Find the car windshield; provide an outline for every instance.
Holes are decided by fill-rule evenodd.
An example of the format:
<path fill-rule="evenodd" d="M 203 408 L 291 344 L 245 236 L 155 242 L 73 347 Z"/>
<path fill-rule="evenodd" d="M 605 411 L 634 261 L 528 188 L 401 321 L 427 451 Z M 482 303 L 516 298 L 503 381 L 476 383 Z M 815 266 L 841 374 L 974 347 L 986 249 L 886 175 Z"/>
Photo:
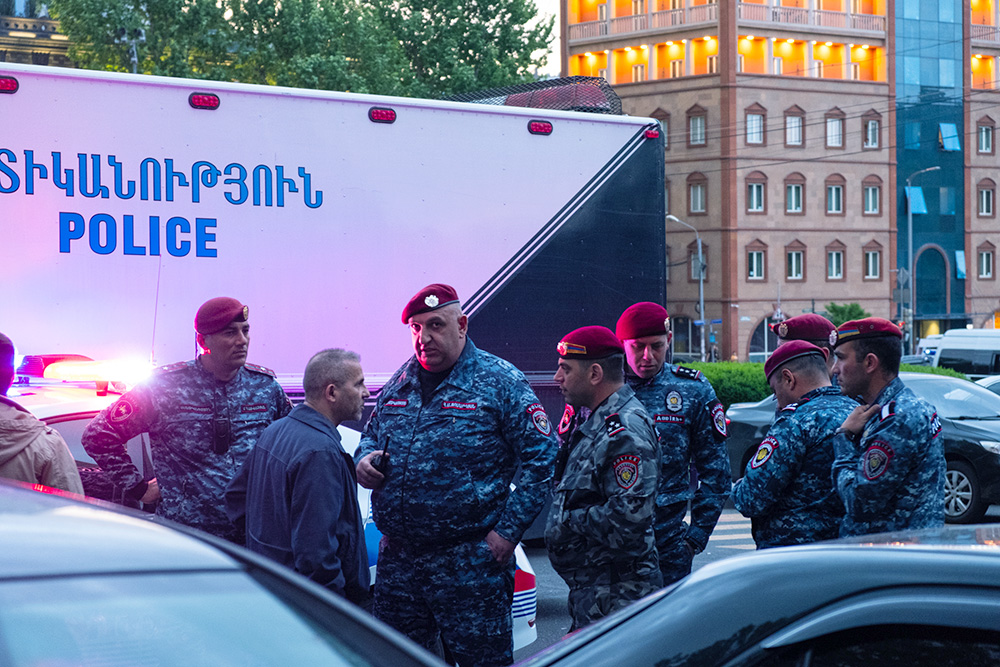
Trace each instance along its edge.
<path fill-rule="evenodd" d="M 1000 396 L 993 393 L 974 383 L 959 379 L 928 375 L 920 378 L 907 378 L 904 383 L 919 396 L 935 406 L 939 416 L 951 419 L 979 419 L 1000 418 Z"/>
<path fill-rule="evenodd" d="M 98 665 L 130 667 L 149 665 L 275 666 L 302 665 L 367 665 L 366 660 L 286 605 L 241 572 L 207 572 L 201 573 L 66 577 L 0 583 L 0 665 Z"/>

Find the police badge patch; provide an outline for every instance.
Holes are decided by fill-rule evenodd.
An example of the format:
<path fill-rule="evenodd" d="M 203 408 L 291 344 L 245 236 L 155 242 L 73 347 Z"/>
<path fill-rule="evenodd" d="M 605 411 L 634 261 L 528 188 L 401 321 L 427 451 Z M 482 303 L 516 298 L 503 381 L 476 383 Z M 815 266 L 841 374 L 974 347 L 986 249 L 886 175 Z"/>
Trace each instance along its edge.
<path fill-rule="evenodd" d="M 751 459 L 750 463 L 751 469 L 757 469 L 769 460 L 774 451 L 778 447 L 778 443 L 774 437 L 768 435 L 759 446 L 755 456 Z"/>
<path fill-rule="evenodd" d="M 528 407 L 528 411 L 537 430 L 544 435 L 548 436 L 551 432 L 551 427 L 543 407 L 539 404 L 535 403 Z"/>
<path fill-rule="evenodd" d="M 888 467 L 890 461 L 893 456 L 893 450 L 886 442 L 878 441 L 867 449 L 862 458 L 862 466 L 864 475 L 867 480 L 872 481 L 884 474 Z"/>
<path fill-rule="evenodd" d="M 665 401 L 667 409 L 672 412 L 679 412 L 683 407 L 683 399 L 681 395 L 678 391 L 674 390 L 667 394 Z"/>
<path fill-rule="evenodd" d="M 724 409 L 720 403 L 716 403 L 711 409 L 713 425 L 718 434 L 723 437 L 727 437 L 727 430 L 725 413 Z"/>
<path fill-rule="evenodd" d="M 622 488 L 627 490 L 634 486 L 638 477 L 638 468 L 641 460 L 639 456 L 633 455 L 621 455 L 614 460 L 613 467 L 617 483 Z"/>
<path fill-rule="evenodd" d="M 607 435 L 610 437 L 624 430 L 624 426 L 619 415 L 616 413 L 605 418 L 605 424 Z"/>
<path fill-rule="evenodd" d="M 110 421 L 118 423 L 128 420 L 133 415 L 135 411 L 134 407 L 127 398 L 122 398 L 117 401 L 111 411 L 110 416 Z"/>
<path fill-rule="evenodd" d="M 558 426 L 558 433 L 561 435 L 566 433 L 569 429 L 571 425 L 574 414 L 574 408 L 567 404 L 565 407 L 564 413 Z"/>

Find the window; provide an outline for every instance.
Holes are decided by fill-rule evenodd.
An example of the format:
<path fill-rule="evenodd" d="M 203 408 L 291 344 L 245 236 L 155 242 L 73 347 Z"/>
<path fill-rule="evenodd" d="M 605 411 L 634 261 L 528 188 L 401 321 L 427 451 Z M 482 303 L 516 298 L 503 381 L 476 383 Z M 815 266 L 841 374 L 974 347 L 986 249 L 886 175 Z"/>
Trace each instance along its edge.
<path fill-rule="evenodd" d="M 843 280 L 844 276 L 843 272 L 844 260 L 844 254 L 843 250 L 831 250 L 827 249 L 827 280 Z"/>
<path fill-rule="evenodd" d="M 780 57 L 774 57 L 772 61 L 772 74 L 779 75 L 783 74 L 783 59 Z"/>
<path fill-rule="evenodd" d="M 790 146 L 802 147 L 804 143 L 804 113 L 799 107 L 793 107 L 785 112 L 785 145 Z"/>
<path fill-rule="evenodd" d="M 718 74 L 718 55 L 712 55 L 707 57 L 707 72 L 710 74 Z"/>
<path fill-rule="evenodd" d="M 603 79 L 607 82 L 607 69 L 605 68 L 599 68 L 598 71 L 598 77 Z"/>
<path fill-rule="evenodd" d="M 991 250 L 980 250 L 978 253 L 977 267 L 978 265 L 978 277 L 981 279 L 993 279 L 994 275 L 994 252 Z"/>
<path fill-rule="evenodd" d="M 990 179 L 984 179 L 977 184 L 978 217 L 994 217 L 994 209 L 995 183 Z"/>
<path fill-rule="evenodd" d="M 863 121 L 864 136 L 863 145 L 863 149 L 875 149 L 879 148 L 880 130 L 880 121 L 877 119 L 867 119 Z"/>
<path fill-rule="evenodd" d="M 803 260 L 804 262 L 804 252 L 801 250 L 788 250 L 786 253 L 786 278 L 789 280 L 802 280 L 804 273 Z"/>
<path fill-rule="evenodd" d="M 632 0 L 632 15 L 646 14 L 646 0 Z"/>
<path fill-rule="evenodd" d="M 646 64 L 636 64 L 632 66 L 632 82 L 638 82 L 645 81 L 646 77 Z"/>
<path fill-rule="evenodd" d="M 689 137 L 688 140 L 689 145 L 705 145 L 707 142 L 706 138 L 707 112 L 701 107 L 697 105 L 688 110 Z"/>
<path fill-rule="evenodd" d="M 598 13 L 598 20 L 603 22 L 607 20 L 607 3 L 601 3 L 597 5 Z"/>
<path fill-rule="evenodd" d="M 805 179 L 800 173 L 794 173 L 785 179 L 785 209 L 786 213 L 795 214 L 801 214 L 805 212 Z"/>
<path fill-rule="evenodd" d="M 758 250 L 750 250 L 747 255 L 748 269 L 747 276 L 748 280 L 764 280 L 764 251 Z"/>
<path fill-rule="evenodd" d="M 688 188 L 688 210 L 689 214 L 705 214 L 707 211 L 707 178 L 701 173 L 695 172 L 688 176 L 687 180 Z"/>
<path fill-rule="evenodd" d="M 980 120 L 977 126 L 977 152 L 981 154 L 994 154 L 994 138 L 995 126 L 992 120 L 987 117 Z"/>
<path fill-rule="evenodd" d="M 838 109 L 827 114 L 825 118 L 826 132 L 826 146 L 830 148 L 844 148 L 844 114 Z"/>
<path fill-rule="evenodd" d="M 670 113 L 659 107 L 651 113 L 650 116 L 658 121 L 660 128 L 661 135 L 664 140 L 664 146 L 665 150 L 669 150 L 669 144 L 670 138 L 669 134 L 670 126 Z"/>
<path fill-rule="evenodd" d="M 866 215 L 878 215 L 880 212 L 880 193 L 881 187 L 878 185 L 873 185 L 865 184 L 863 187 L 863 213 Z"/>
<path fill-rule="evenodd" d="M 864 254 L 864 280 L 879 280 L 881 276 L 881 251 L 880 246 L 876 247 L 877 244 L 871 244 L 865 247 Z"/>
<path fill-rule="evenodd" d="M 764 183 L 756 182 L 750 182 L 747 186 L 747 212 L 764 212 Z"/>
<path fill-rule="evenodd" d="M 680 59 L 670 61 L 670 78 L 678 78 L 683 76 L 684 72 L 684 60 Z"/>
<path fill-rule="evenodd" d="M 738 54 L 737 65 L 737 72 L 740 73 L 744 72 L 745 64 L 745 58 L 743 54 Z"/>
<path fill-rule="evenodd" d="M 938 140 L 939 149 L 948 152 L 956 152 L 961 151 L 960 141 L 956 123 L 939 123 Z"/>
<path fill-rule="evenodd" d="M 824 78 L 824 62 L 820 60 L 813 60 L 811 68 L 813 75 L 817 78 Z"/>
<path fill-rule="evenodd" d="M 827 214 L 843 214 L 843 185 L 827 185 L 826 189 L 827 195 Z"/>
<path fill-rule="evenodd" d="M 861 79 L 860 63 L 852 62 L 849 69 L 850 79 L 856 81 Z"/>
<path fill-rule="evenodd" d="M 746 142 L 749 144 L 764 144 L 764 127 L 765 115 L 758 113 L 749 113 L 746 117 Z"/>

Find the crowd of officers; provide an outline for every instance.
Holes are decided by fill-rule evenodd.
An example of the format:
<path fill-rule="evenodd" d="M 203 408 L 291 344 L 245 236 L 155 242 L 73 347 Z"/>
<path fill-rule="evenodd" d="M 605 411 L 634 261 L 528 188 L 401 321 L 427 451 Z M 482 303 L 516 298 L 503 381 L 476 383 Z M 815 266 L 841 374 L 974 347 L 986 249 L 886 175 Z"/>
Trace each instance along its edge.
<path fill-rule="evenodd" d="M 367 393 L 359 355 L 340 349 L 323 350 L 310 358 L 304 373 L 305 403 L 293 407 L 269 369 L 247 363 L 250 308 L 226 296 L 205 302 L 195 316 L 198 358 L 164 367 L 95 417 L 84 433 L 83 446 L 133 500 L 155 504 L 157 514 L 239 543 L 286 565 L 356 603 L 431 651 L 447 651 L 460 666 L 512 663 L 513 550 L 552 494 L 544 537 L 552 565 L 569 586 L 569 608 L 574 631 L 691 572 L 692 557 L 705 548 L 731 490 L 724 409 L 702 373 L 669 363 L 671 332 L 665 308 L 645 301 L 626 308 L 614 329 L 592 325 L 569 332 L 558 342 L 556 380 L 566 401 L 565 413 L 555 429 L 521 371 L 472 343 L 457 292 L 449 285 L 432 283 L 405 304 L 401 320 L 410 330 L 414 354 L 381 389 L 353 460 L 342 448 L 337 424 L 360 419 Z M 875 318 L 846 323 L 837 330 L 823 318 L 788 319 L 776 332 L 784 341 L 764 367 L 779 403 L 776 421 L 732 493 L 737 508 L 752 519 L 754 538 L 760 548 L 862 533 L 942 523 L 944 460 L 935 412 L 898 381 L 900 332 L 892 323 Z M 369 599 L 368 561 L 355 484 L 371 489 L 374 520 L 382 535 L 373 600 Z M 125 443 L 143 431 L 149 433 L 157 477 L 146 480 L 129 459 Z M 839 387 L 831 386 L 829 349 Z"/>

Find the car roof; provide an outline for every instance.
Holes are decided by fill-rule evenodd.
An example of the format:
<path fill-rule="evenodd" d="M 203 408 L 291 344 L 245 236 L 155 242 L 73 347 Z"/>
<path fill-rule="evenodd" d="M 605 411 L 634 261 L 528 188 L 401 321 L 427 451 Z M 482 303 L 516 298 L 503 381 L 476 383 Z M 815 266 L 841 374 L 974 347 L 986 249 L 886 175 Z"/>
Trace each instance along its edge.
<path fill-rule="evenodd" d="M 0 580 L 24 577 L 159 571 L 240 569 L 238 563 L 210 545 L 173 528 L 115 509 L 110 504 L 85 501 L 78 496 L 0 479 Z M 39 493 L 36 488 L 45 489 L 51 493 Z"/>
<path fill-rule="evenodd" d="M 8 391 L 8 397 L 29 411 L 39 419 L 44 420 L 57 416 L 82 413 L 97 413 L 121 396 L 117 394 L 98 395 L 94 383 L 60 383 L 47 384 L 15 385 Z"/>

